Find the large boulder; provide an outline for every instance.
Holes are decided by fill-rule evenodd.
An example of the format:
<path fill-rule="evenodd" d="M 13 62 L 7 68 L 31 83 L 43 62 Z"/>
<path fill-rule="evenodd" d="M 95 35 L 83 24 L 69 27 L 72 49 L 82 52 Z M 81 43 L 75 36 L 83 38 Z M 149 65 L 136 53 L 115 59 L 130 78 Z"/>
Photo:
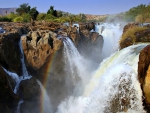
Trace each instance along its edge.
<path fill-rule="evenodd" d="M 138 66 L 138 77 L 140 82 L 144 97 L 145 97 L 144 100 L 144 104 L 146 108 L 148 111 L 149 113 L 150 111 L 150 45 L 147 46 L 140 52 Z"/>
<path fill-rule="evenodd" d="M 41 68 L 41 66 L 45 63 L 48 56 L 55 50 L 59 50 L 59 48 L 60 48 L 62 44 L 61 40 L 60 40 L 56 38 L 57 34 L 51 31 L 45 30 L 42 30 L 38 31 L 33 31 L 29 32 L 26 36 L 22 36 L 22 44 L 25 56 L 27 62 L 27 66 L 31 67 L 36 70 Z"/>
<path fill-rule="evenodd" d="M 20 113 L 40 113 L 40 105 L 42 105 L 41 97 L 42 95 L 40 86 L 37 81 L 36 78 L 32 77 L 32 78 L 24 80 L 22 80 L 20 84 L 18 89 L 18 93 L 20 97 L 23 101 L 23 103 L 21 103 L 20 108 Z"/>

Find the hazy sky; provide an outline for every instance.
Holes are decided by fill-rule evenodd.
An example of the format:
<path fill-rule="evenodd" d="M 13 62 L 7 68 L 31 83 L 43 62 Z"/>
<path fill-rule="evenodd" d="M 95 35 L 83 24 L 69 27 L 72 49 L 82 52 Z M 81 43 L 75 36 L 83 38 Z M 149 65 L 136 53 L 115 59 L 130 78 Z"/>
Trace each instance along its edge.
<path fill-rule="evenodd" d="M 0 8 L 7 8 L 18 7 L 21 5 L 19 4 L 28 3 L 31 7 L 35 7 L 36 6 L 38 11 L 41 12 L 47 12 L 47 11 L 51 5 L 54 6 L 54 9 L 72 13 L 75 14 L 83 13 L 88 14 L 96 14 L 100 15 L 105 14 L 114 14 L 127 11 L 128 10 L 133 7 L 135 7 L 141 4 L 147 4 L 147 6 L 150 2 L 150 0 L 1 0 L 0 3 Z"/>

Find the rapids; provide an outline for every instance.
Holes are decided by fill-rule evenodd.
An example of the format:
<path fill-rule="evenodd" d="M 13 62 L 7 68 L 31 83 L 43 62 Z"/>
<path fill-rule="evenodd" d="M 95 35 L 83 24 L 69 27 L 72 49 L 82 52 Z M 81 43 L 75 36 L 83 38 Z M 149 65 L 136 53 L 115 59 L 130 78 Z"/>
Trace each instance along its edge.
<path fill-rule="evenodd" d="M 137 76 L 137 69 L 140 51 L 148 44 L 143 44 L 133 45 L 129 47 L 125 48 L 121 50 L 118 50 L 119 46 L 118 43 L 120 37 L 122 33 L 122 29 L 119 24 L 108 24 L 104 23 L 96 26 L 95 31 L 102 35 L 104 39 L 104 44 L 102 53 L 96 53 L 103 56 L 103 61 L 100 63 L 98 68 L 94 69 L 93 70 L 94 64 L 83 57 L 79 52 L 72 41 L 69 37 L 65 37 L 63 40 L 64 47 L 63 50 L 64 65 L 63 67 L 65 71 L 65 80 L 67 91 L 69 95 L 65 99 L 59 100 L 61 101 L 57 108 L 57 112 L 53 111 L 53 103 L 51 103 L 51 99 L 52 99 L 38 79 L 37 81 L 40 86 L 42 92 L 42 96 L 41 101 L 43 101 L 43 109 L 40 113 L 100 113 L 146 113 L 143 108 L 142 103 L 142 93 L 139 82 Z M 15 82 L 14 93 L 18 93 L 17 92 L 19 85 L 22 80 L 30 79 L 32 77 L 28 73 L 26 66 L 24 62 L 24 56 L 22 48 L 21 40 L 19 44 L 22 56 L 21 58 L 23 74 L 19 77 L 17 74 L 8 71 L 4 69 L 12 78 Z M 21 99 L 19 103 L 17 108 L 16 113 L 20 113 L 20 105 L 25 101 Z"/>
<path fill-rule="evenodd" d="M 142 94 L 141 90 L 140 85 L 137 78 L 137 68 L 138 58 L 140 50 L 146 46 L 148 44 L 141 44 L 137 45 L 134 45 L 126 48 L 120 51 L 118 51 L 105 60 L 100 64 L 100 66 L 95 72 L 90 80 L 90 81 L 86 86 L 83 94 L 79 96 L 71 96 L 69 97 L 65 100 L 58 106 L 58 111 L 55 113 L 77 113 L 75 112 L 82 113 L 117 113 L 121 112 L 140 113 L 146 113 L 143 109 L 142 102 Z"/>
<path fill-rule="evenodd" d="M 104 37 L 103 58 L 105 58 L 100 64 L 98 69 L 92 72 L 86 69 L 86 65 L 82 62 L 81 63 L 81 58 L 84 59 L 77 51 L 72 42 L 68 39 L 64 41 L 64 54 L 69 62 L 65 64 L 69 66 L 71 72 L 69 73 L 70 77 L 67 81 L 75 75 L 74 73 L 79 76 L 80 83 L 84 83 L 82 87 L 76 82 L 72 78 L 71 82 L 75 85 L 77 90 L 70 96 L 64 100 L 59 104 L 58 109 L 55 113 L 123 113 L 127 112 L 132 113 L 145 113 L 142 104 L 142 93 L 139 82 L 137 76 L 137 67 L 138 63 L 139 53 L 147 44 L 140 44 L 131 46 L 119 51 L 118 48 L 118 42 L 120 37 L 122 33 L 122 29 L 120 28 L 119 24 L 115 25 L 111 24 L 96 25 L 96 31 Z M 84 79 L 88 80 L 90 82 L 83 82 Z M 89 71 L 88 77 L 86 75 L 87 71 Z M 79 95 L 76 95 L 77 92 L 80 91 Z M 104 27 L 103 31 L 101 26 L 105 26 Z M 74 50 L 70 50 L 71 47 Z M 68 72 L 66 70 L 66 75 Z M 72 51 L 76 51 L 75 53 Z"/>

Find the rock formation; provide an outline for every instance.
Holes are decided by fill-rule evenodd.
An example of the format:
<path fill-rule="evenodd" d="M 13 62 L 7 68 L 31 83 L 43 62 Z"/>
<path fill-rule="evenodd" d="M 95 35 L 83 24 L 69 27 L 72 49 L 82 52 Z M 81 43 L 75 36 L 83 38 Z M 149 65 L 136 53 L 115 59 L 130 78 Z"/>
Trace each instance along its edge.
<path fill-rule="evenodd" d="M 16 108 L 17 105 L 19 100 L 20 99 L 18 95 L 16 95 L 13 91 L 13 87 L 11 86 L 15 85 L 10 83 L 10 81 L 13 79 L 9 78 L 9 76 L 0 65 L 0 93 L 1 91 L 0 96 L 0 113 L 13 113 Z"/>
<path fill-rule="evenodd" d="M 120 42 L 120 49 L 122 49 L 131 45 L 143 42 L 145 43 L 146 42 L 150 42 L 150 28 L 148 27 L 144 29 L 143 27 L 143 30 L 138 31 L 133 34 L 133 37 L 131 33 L 131 36 L 130 33 L 127 37 L 126 36 L 124 40 Z M 136 26 L 140 26 L 136 23 L 132 23 L 128 24 L 124 27 L 122 37 L 126 32 L 130 27 L 130 29 L 135 27 Z"/>
<path fill-rule="evenodd" d="M 140 82 L 144 97 L 145 97 L 144 100 L 144 105 L 148 111 L 149 113 L 150 111 L 150 99 L 149 94 L 150 96 L 150 89 L 149 91 L 150 85 L 150 78 L 149 80 L 150 74 L 150 45 L 147 46 L 140 52 L 138 66 L 138 77 Z"/>
<path fill-rule="evenodd" d="M 60 101 L 60 100 L 66 98 L 70 93 L 67 92 L 66 87 L 64 70 L 63 65 L 64 67 L 63 52 L 63 39 L 58 37 L 70 37 L 79 50 L 80 48 L 82 53 L 86 56 L 90 53 L 91 53 L 87 58 L 91 60 L 94 58 L 94 60 L 100 62 L 99 55 L 101 52 L 103 44 L 103 37 L 98 34 L 99 33 L 94 32 L 90 32 L 93 28 L 93 31 L 95 27 L 94 23 L 88 23 L 80 24 L 80 28 L 61 25 L 62 24 L 44 22 L 22 23 L 7 23 L 9 22 L 0 23 L 0 27 L 2 27 L 5 31 L 6 29 L 6 33 L 0 35 L 0 65 L 5 68 L 5 69 L 16 73 L 20 76 L 22 75 L 22 64 L 21 60 L 22 54 L 19 45 L 20 39 L 22 42 L 22 46 L 24 54 L 26 66 L 30 75 L 34 76 L 32 79 L 23 80 L 20 84 L 17 95 L 13 93 L 13 90 L 15 85 L 11 79 L 11 77 L 6 77 L 8 76 L 4 70 L 0 66 L 0 75 L 2 78 L 0 81 L 1 86 L 0 88 L 0 92 L 4 92 L 0 96 L 1 101 L 0 102 L 0 107 L 1 113 L 3 106 L 6 110 L 6 113 L 10 113 L 14 112 L 18 103 L 21 98 L 25 101 L 20 106 L 21 113 L 28 113 L 28 111 L 34 112 L 35 109 L 38 113 L 40 103 L 39 100 L 41 92 L 40 88 L 35 79 L 39 79 L 44 85 L 47 75 L 45 74 L 48 70 L 48 65 L 51 64 L 49 76 L 50 76 L 50 79 L 47 79 L 48 86 L 47 91 L 52 98 L 52 102 L 54 106 L 54 112 Z M 7 84 L 9 80 L 10 84 Z M 98 52 L 98 57 L 97 55 Z"/>

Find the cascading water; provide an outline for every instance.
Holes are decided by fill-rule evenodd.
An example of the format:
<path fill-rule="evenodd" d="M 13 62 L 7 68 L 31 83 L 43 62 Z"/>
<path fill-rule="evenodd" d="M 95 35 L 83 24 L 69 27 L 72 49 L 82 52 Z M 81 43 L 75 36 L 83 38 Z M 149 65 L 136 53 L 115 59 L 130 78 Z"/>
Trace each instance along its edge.
<path fill-rule="evenodd" d="M 58 106 L 58 111 L 55 113 L 77 113 L 75 112 L 82 113 L 119 113 L 124 112 L 135 113 L 146 113 L 143 109 L 142 102 L 142 94 L 141 90 L 140 85 L 137 78 L 137 66 L 139 53 L 143 47 L 144 48 L 147 44 L 140 44 L 142 45 L 137 45 L 131 46 L 120 51 L 118 51 L 110 57 L 103 61 L 100 66 L 98 70 L 95 73 L 88 84 L 87 84 L 83 94 L 78 97 L 74 97 L 72 96 L 68 98 L 64 101 Z"/>
<path fill-rule="evenodd" d="M 22 42 L 20 39 L 19 46 L 21 51 L 21 55 L 22 69 L 22 76 L 19 77 L 17 74 L 6 70 L 6 69 L 3 68 L 8 75 L 15 81 L 15 84 L 14 93 L 17 94 L 17 92 L 19 85 L 22 80 L 30 79 L 32 76 L 29 75 L 27 70 L 26 67 L 25 63 L 24 62 L 24 55 L 22 47 Z M 42 99 L 44 103 L 44 107 L 43 109 L 44 113 L 53 113 L 51 107 L 50 99 L 45 89 L 42 85 L 40 81 L 38 79 L 37 81 L 40 86 L 42 94 L 41 95 Z M 25 100 L 21 99 L 18 104 L 17 108 L 16 113 L 20 113 L 20 106 L 24 101 Z M 21 39 L 24 38 L 22 35 Z"/>
<path fill-rule="evenodd" d="M 104 24 L 96 25 L 95 31 L 99 33 L 99 34 L 103 36 L 104 41 L 104 45 L 102 51 L 102 57 L 104 58 L 108 57 L 118 49 L 119 45 L 118 43 L 121 35 L 122 33 L 122 29 L 120 25 L 121 24 L 114 24 L 110 23 L 112 24 L 108 23 L 102 23 Z"/>
<path fill-rule="evenodd" d="M 84 59 L 83 58 L 80 54 L 72 41 L 69 37 L 65 37 L 63 40 L 64 46 L 64 54 L 65 64 L 65 68 L 64 66 L 66 73 L 66 82 L 67 86 L 71 85 L 72 83 L 74 87 L 75 85 L 76 87 L 74 91 L 74 93 L 79 93 L 74 95 L 77 95 L 82 92 L 83 89 L 82 89 L 89 80 L 90 76 L 89 68 L 88 64 L 89 62 Z M 80 88 L 76 86 L 77 84 L 80 85 Z M 81 81 L 83 82 L 78 82 Z"/>

